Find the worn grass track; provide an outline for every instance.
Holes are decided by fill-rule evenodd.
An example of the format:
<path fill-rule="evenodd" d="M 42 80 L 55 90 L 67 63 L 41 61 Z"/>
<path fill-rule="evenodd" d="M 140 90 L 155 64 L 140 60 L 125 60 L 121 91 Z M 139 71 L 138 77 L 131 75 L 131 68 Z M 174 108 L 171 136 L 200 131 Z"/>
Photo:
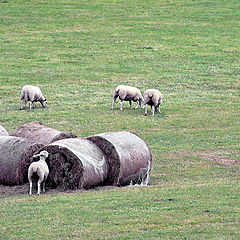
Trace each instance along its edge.
<path fill-rule="evenodd" d="M 0 2 L 0 102 L 1 115 L 0 123 L 10 132 L 23 123 L 38 120 L 50 127 L 65 131 L 71 131 L 80 137 L 84 137 L 101 132 L 127 130 L 135 132 L 148 142 L 154 157 L 150 186 L 146 188 L 129 188 L 101 190 L 87 192 L 48 194 L 39 197 L 24 195 L 11 195 L 5 194 L 0 196 L 0 239 L 7 239 L 105 239 L 239 239 L 239 135 L 240 131 L 239 96 L 239 13 L 240 5 L 238 0 L 195 1 L 133 0 L 100 1 L 26 0 L 12 1 L 8 0 Z M 122 113 L 117 103 L 114 111 L 110 111 L 113 89 L 121 83 L 139 87 L 142 91 L 148 88 L 158 88 L 163 94 L 162 114 L 144 117 L 144 110 L 130 110 L 128 104 L 124 104 Z M 34 84 L 39 86 L 48 101 L 48 108 L 42 110 L 38 104 L 36 109 L 19 111 L 20 102 L 19 98 L 21 89 L 24 84 Z"/>

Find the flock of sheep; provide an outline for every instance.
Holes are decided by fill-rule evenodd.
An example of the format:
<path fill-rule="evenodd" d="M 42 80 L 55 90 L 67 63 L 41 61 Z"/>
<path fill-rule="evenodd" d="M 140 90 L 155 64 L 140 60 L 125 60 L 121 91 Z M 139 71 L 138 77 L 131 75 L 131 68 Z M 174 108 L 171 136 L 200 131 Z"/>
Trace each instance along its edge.
<path fill-rule="evenodd" d="M 119 97 L 120 101 L 120 110 L 122 110 L 122 107 L 123 101 L 129 101 L 130 107 L 131 109 L 132 107 L 131 101 L 137 102 L 135 109 L 140 105 L 141 109 L 145 107 L 145 117 L 147 114 L 147 105 L 151 105 L 151 111 L 153 116 L 155 111 L 155 110 L 160 113 L 160 104 L 162 103 L 163 99 L 161 92 L 155 89 L 149 89 L 144 92 L 144 96 L 143 96 L 138 88 L 125 85 L 121 85 L 117 86 L 114 92 L 113 97 L 112 110 L 113 110 L 115 102 Z"/>
<path fill-rule="evenodd" d="M 147 105 L 151 105 L 151 112 L 153 116 L 156 110 L 159 114 L 160 112 L 160 104 L 162 104 L 163 98 L 161 92 L 155 89 L 149 89 L 144 92 L 144 96 L 143 96 L 138 88 L 125 85 L 120 85 L 116 87 L 116 88 L 113 95 L 113 101 L 111 109 L 113 110 L 116 101 L 118 97 L 120 100 L 120 110 L 122 110 L 123 101 L 129 101 L 130 107 L 131 109 L 132 107 L 132 101 L 137 102 L 135 109 L 140 105 L 141 109 L 145 107 L 145 117 L 147 114 Z M 21 102 L 20 110 L 24 109 L 23 108 L 23 102 L 26 105 L 29 100 L 30 103 L 29 107 L 30 109 L 35 108 L 35 102 L 39 101 L 41 103 L 42 107 L 46 107 L 47 103 L 46 99 L 43 95 L 39 87 L 30 85 L 27 85 L 23 87 L 20 98 Z"/>
<path fill-rule="evenodd" d="M 113 101 L 111 109 L 112 111 L 117 98 L 121 99 L 120 100 L 120 110 L 122 110 L 123 101 L 129 101 L 130 107 L 132 109 L 132 101 L 137 102 L 135 109 L 137 109 L 140 104 L 140 108 L 145 108 L 145 117 L 147 114 L 147 105 L 150 105 L 152 116 L 156 110 L 160 114 L 160 104 L 162 104 L 163 99 L 162 95 L 159 90 L 153 89 L 149 89 L 145 91 L 143 96 L 138 88 L 125 85 L 120 85 L 116 87 L 113 96 Z M 48 151 L 41 151 L 38 155 L 34 155 L 34 158 L 40 157 L 40 160 L 32 163 L 29 167 L 28 172 L 28 178 L 30 185 L 30 189 L 29 194 L 32 195 L 32 181 L 35 175 L 38 177 L 38 189 L 37 194 L 40 194 L 41 184 L 43 185 L 43 190 L 45 193 L 45 182 L 49 173 L 49 169 L 46 160 L 48 156 Z M 30 110 L 35 107 L 35 102 L 40 102 L 43 108 L 47 106 L 47 100 L 43 95 L 39 87 L 30 85 L 27 85 L 23 87 L 20 98 L 21 102 L 20 110 L 24 109 L 23 108 L 23 103 L 26 105 L 28 101 L 30 102 L 29 106 Z"/>

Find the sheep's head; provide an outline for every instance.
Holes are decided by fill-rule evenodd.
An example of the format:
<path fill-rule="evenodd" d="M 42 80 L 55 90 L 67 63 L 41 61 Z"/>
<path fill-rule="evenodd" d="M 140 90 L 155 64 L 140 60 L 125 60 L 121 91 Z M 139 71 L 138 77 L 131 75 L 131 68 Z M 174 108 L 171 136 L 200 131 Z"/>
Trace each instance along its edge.
<path fill-rule="evenodd" d="M 139 99 L 139 103 L 141 108 L 144 108 L 143 104 L 144 100 L 143 97 L 140 97 Z"/>
<path fill-rule="evenodd" d="M 45 98 L 42 102 L 42 106 L 45 108 L 47 105 L 47 100 Z"/>

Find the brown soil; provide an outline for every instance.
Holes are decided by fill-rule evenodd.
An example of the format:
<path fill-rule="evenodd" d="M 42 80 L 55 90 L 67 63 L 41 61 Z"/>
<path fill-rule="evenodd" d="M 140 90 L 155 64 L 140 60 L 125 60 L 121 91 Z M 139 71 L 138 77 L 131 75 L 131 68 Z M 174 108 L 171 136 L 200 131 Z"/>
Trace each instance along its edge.
<path fill-rule="evenodd" d="M 208 160 L 212 162 L 215 162 L 221 165 L 223 165 L 227 167 L 230 167 L 236 164 L 239 165 L 240 165 L 240 159 L 234 159 L 223 155 L 223 153 L 210 152 L 208 153 L 196 153 L 197 157 Z"/>
<path fill-rule="evenodd" d="M 29 193 L 29 185 L 28 183 L 23 185 L 10 186 L 0 185 L 0 199 L 4 197 L 6 197 L 10 195 L 25 195 Z M 66 191 L 59 189 L 46 189 L 46 193 L 41 193 L 42 195 L 44 194 L 48 195 L 62 193 L 79 193 L 93 191 L 103 191 L 111 189 L 117 188 L 119 187 L 113 186 L 102 186 L 94 188 L 88 190 L 84 189 L 70 190 L 66 190 Z M 33 189 L 33 195 L 35 195 L 37 194 L 37 190 L 36 185 Z"/>

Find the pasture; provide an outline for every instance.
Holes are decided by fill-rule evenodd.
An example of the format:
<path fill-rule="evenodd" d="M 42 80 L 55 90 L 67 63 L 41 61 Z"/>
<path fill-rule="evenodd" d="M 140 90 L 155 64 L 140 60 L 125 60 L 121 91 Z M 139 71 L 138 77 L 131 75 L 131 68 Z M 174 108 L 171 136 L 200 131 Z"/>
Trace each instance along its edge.
<path fill-rule="evenodd" d="M 86 137 L 97 133 L 126 130 L 134 132 L 147 142 L 153 154 L 153 165 L 149 186 L 132 188 L 98 187 L 88 191 L 84 190 L 62 192 L 50 190 L 40 196 L 26 194 L 29 186 L 10 187 L 0 186 L 0 239 L 181 239 L 239 239 L 240 229 L 239 214 L 240 210 L 239 191 L 240 168 L 239 151 L 240 134 L 239 93 L 240 87 L 239 65 L 240 47 L 239 40 L 240 4 L 238 0 L 193 1 L 169 0 L 116 0 L 112 1 L 94 0 L 57 0 L 7 0 L 0 2 L 0 106 L 1 113 L 0 124 L 10 133 L 20 125 L 33 121 L 40 121 L 47 126 L 64 131 L 70 131 L 80 137 Z M 160 114 L 144 116 L 144 109 L 130 109 L 127 101 L 123 105 L 123 111 L 119 111 L 119 102 L 115 105 L 115 109 L 111 111 L 113 89 L 119 84 L 125 84 L 140 88 L 142 92 L 149 88 L 159 89 L 164 97 Z M 38 102 L 35 109 L 29 112 L 28 105 L 20 112 L 20 94 L 22 87 L 27 84 L 38 85 L 48 102 L 48 107 L 43 109 Z"/>

